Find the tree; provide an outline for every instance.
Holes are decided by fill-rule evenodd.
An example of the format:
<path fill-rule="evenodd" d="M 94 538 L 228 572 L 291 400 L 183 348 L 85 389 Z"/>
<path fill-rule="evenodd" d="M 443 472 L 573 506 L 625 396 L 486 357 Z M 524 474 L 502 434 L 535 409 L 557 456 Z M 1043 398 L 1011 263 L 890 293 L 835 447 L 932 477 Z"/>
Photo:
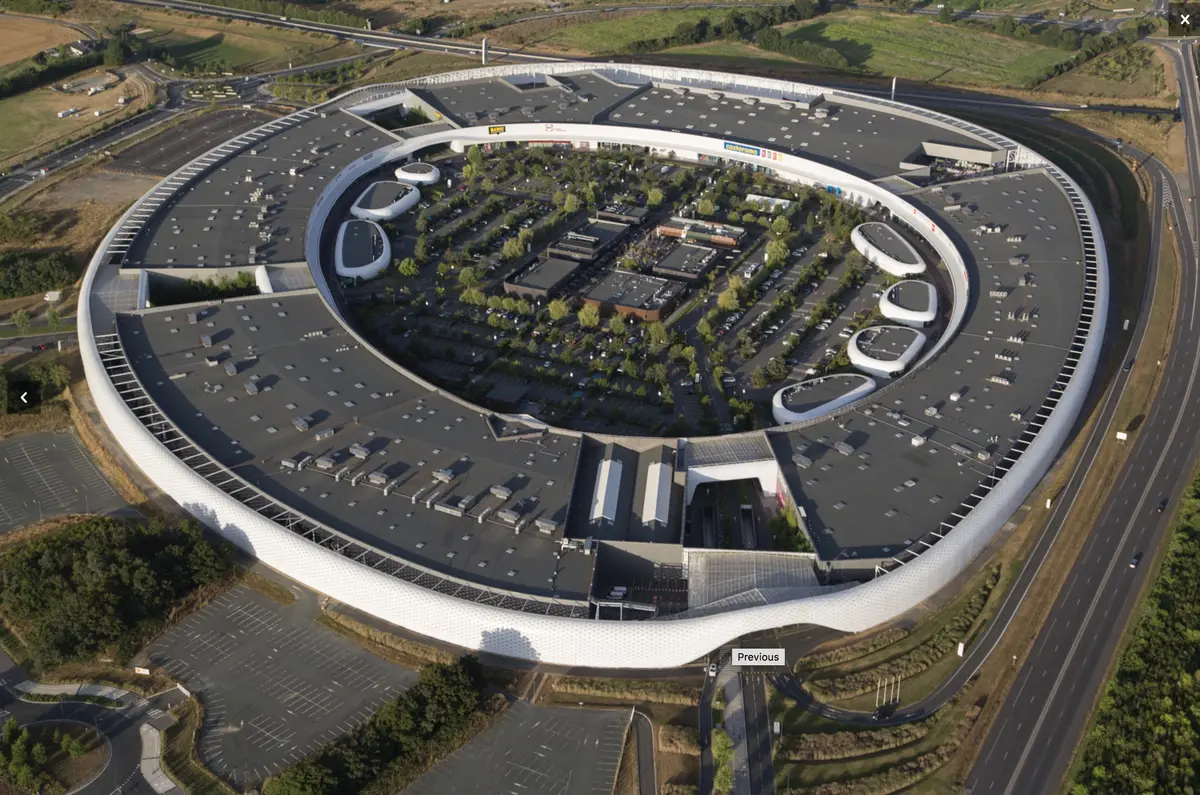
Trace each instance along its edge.
<path fill-rule="evenodd" d="M 664 201 L 664 193 L 659 187 L 652 187 L 647 193 L 647 202 L 650 207 L 657 207 Z"/>
<path fill-rule="evenodd" d="M 572 214 L 579 211 L 581 204 L 580 199 L 573 193 L 567 193 L 563 203 L 563 211 L 568 214 Z"/>
<path fill-rule="evenodd" d="M 739 307 L 740 303 L 739 295 L 737 290 L 731 286 L 718 295 L 718 307 L 726 312 L 735 310 Z"/>
<path fill-rule="evenodd" d="M 779 215 L 774 218 L 771 223 L 771 231 L 777 236 L 782 236 L 791 231 L 791 225 L 787 217 L 783 215 Z"/>
<path fill-rule="evenodd" d="M 619 336 L 623 336 L 626 331 L 625 323 L 620 316 L 613 316 L 610 320 L 609 325 L 610 331 Z"/>
<path fill-rule="evenodd" d="M 570 306 L 564 301 L 560 299 L 554 299 L 549 303 L 548 310 L 551 321 L 558 322 L 567 317 L 570 313 Z"/>
<path fill-rule="evenodd" d="M 122 42 L 119 37 L 113 37 L 108 39 L 104 50 L 103 61 L 104 65 L 110 67 L 117 67 L 125 65 L 125 51 Z"/>
<path fill-rule="evenodd" d="M 48 326 L 51 331 L 58 331 L 61 325 L 61 316 L 60 312 L 56 306 L 50 305 L 45 314 L 45 315 Z"/>
<path fill-rule="evenodd" d="M 468 288 L 478 285 L 482 279 L 476 268 L 472 267 L 465 267 L 458 273 L 458 280 L 461 285 Z"/>
<path fill-rule="evenodd" d="M 707 342 L 711 342 L 713 338 L 712 326 L 706 318 L 701 318 L 696 325 L 696 332 Z"/>
<path fill-rule="evenodd" d="M 415 277 L 419 275 L 419 267 L 413 257 L 407 257 L 398 263 L 398 271 L 402 276 L 409 277 Z"/>
<path fill-rule="evenodd" d="M 937 17 L 938 22 L 945 24 L 951 23 L 953 20 L 953 9 L 950 3 L 943 4 L 939 10 Z"/>
<path fill-rule="evenodd" d="M 760 389 L 766 387 L 768 383 L 768 378 L 763 368 L 759 367 L 754 370 L 751 374 L 750 379 L 751 386 L 756 389 Z"/>
<path fill-rule="evenodd" d="M 715 209 L 714 202 L 708 198 L 700 198 L 696 205 L 696 210 L 697 214 L 706 217 L 710 217 L 714 215 Z"/>
<path fill-rule="evenodd" d="M 70 383 L 70 370 L 64 363 L 55 361 L 48 364 L 37 362 L 29 369 L 30 378 L 45 392 L 50 391 L 60 391 Z"/>
<path fill-rule="evenodd" d="M 20 333 L 25 334 L 29 332 L 31 324 L 30 317 L 27 311 L 23 309 L 18 309 L 11 314 L 11 322 L 17 328 Z"/>
<path fill-rule="evenodd" d="M 592 304 L 587 304 L 581 308 L 577 314 L 578 320 L 580 325 L 585 328 L 594 328 L 598 326 L 600 321 L 600 313 L 598 307 Z"/>
<path fill-rule="evenodd" d="M 650 340 L 652 344 L 660 346 L 665 345 L 669 342 L 669 336 L 664 325 L 659 321 L 655 321 L 649 325 L 647 329 Z"/>
<path fill-rule="evenodd" d="M 771 240 L 767 245 L 765 250 L 766 262 L 771 265 L 777 265 L 786 261 L 789 254 L 789 250 L 786 244 L 781 240 Z M 787 219 L 777 219 L 781 221 Z"/>
<path fill-rule="evenodd" d="M 723 728 L 713 728 L 711 742 L 714 770 L 714 776 L 713 787 L 715 792 L 721 795 L 727 795 L 732 792 L 734 783 L 733 768 L 733 745 L 730 737 Z"/>
<path fill-rule="evenodd" d="M 484 161 L 484 153 L 477 144 L 469 148 L 467 152 L 467 159 L 469 164 L 474 166 L 477 171 L 482 168 Z"/>

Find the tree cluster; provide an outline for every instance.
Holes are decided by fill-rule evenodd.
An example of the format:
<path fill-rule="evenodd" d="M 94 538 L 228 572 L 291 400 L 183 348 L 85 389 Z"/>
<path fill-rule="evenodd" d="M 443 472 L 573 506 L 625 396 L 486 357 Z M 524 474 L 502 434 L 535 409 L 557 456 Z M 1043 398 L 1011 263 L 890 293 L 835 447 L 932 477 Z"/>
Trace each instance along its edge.
<path fill-rule="evenodd" d="M 364 18 L 342 11 L 325 10 L 311 6 L 265 0 L 214 0 L 211 4 L 244 11 L 267 14 L 278 17 L 285 17 L 357 28 L 364 28 Z"/>
<path fill-rule="evenodd" d="M 32 242 L 41 231 L 45 224 L 44 219 L 32 213 L 26 212 L 15 212 L 0 215 L 0 243 L 12 243 L 27 244 Z"/>
<path fill-rule="evenodd" d="M 227 575 L 229 563 L 224 552 L 208 542 L 194 521 L 171 525 L 119 521 L 109 518 L 93 518 L 56 533 L 11 546 L 0 555 L 0 610 L 40 667 L 73 660 L 87 660 L 104 653 L 124 660 L 160 629 L 168 613 L 195 588 L 219 582 Z"/>
<path fill-rule="evenodd" d="M 758 32 L 755 38 L 756 45 L 761 49 L 781 54 L 821 66 L 837 69 L 848 69 L 850 64 L 846 56 L 831 47 L 791 37 L 774 28 L 767 28 Z"/>
<path fill-rule="evenodd" d="M 16 95 L 42 86 L 61 82 L 63 78 L 100 65 L 103 61 L 104 55 L 100 50 L 79 56 L 61 56 L 42 65 L 31 63 L 24 68 L 0 79 L 0 99 Z"/>
<path fill-rule="evenodd" d="M 269 780 L 264 788 L 265 795 L 338 795 L 371 791 L 397 792 L 422 773 L 430 763 L 430 748 L 448 749 L 448 745 L 460 743 L 480 708 L 482 683 L 478 663 L 474 658 L 466 657 L 454 663 L 432 663 L 424 668 L 416 685 L 379 709 L 369 720 L 343 737 L 327 745 L 276 778 Z"/>
<path fill-rule="evenodd" d="M 10 298 L 30 295 L 40 292 L 65 288 L 74 281 L 69 261 L 65 253 L 57 252 L 38 254 L 26 252 L 0 252 L 0 298 Z"/>
<path fill-rule="evenodd" d="M 627 52 L 651 52 L 673 47 L 722 40 L 752 40 L 758 33 L 784 23 L 812 18 L 825 7 L 809 0 L 798 0 L 790 5 L 772 6 L 731 10 L 715 22 L 705 17 L 693 23 L 684 22 L 677 26 L 674 32 L 668 36 L 635 41 L 626 46 Z"/>
<path fill-rule="evenodd" d="M 258 294 L 258 289 L 254 276 L 247 272 L 240 272 L 234 276 L 217 275 L 206 280 L 194 277 L 183 280 L 162 278 L 150 282 L 150 302 L 156 306 L 167 306 L 201 301 L 216 300 L 248 296 Z"/>

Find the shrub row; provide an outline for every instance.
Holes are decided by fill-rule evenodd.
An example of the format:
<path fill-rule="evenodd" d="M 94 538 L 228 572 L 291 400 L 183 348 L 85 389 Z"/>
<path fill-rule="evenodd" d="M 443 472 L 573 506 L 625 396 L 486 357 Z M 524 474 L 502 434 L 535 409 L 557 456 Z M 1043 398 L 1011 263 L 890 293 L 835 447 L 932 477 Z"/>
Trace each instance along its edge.
<path fill-rule="evenodd" d="M 696 756 L 700 754 L 699 732 L 696 727 L 686 726 L 663 725 L 659 731 L 659 751 L 665 753 L 683 754 Z"/>
<path fill-rule="evenodd" d="M 98 51 L 75 57 L 60 57 L 41 67 L 32 65 L 0 80 L 0 99 L 16 95 L 42 86 L 59 82 L 63 78 L 100 65 L 104 58 L 104 53 Z"/>
<path fill-rule="evenodd" d="M 956 648 L 957 644 L 964 639 L 986 605 L 991 593 L 999 579 L 1000 567 L 996 565 L 986 580 L 952 619 L 928 640 L 907 652 L 868 669 L 844 676 L 809 682 L 810 689 L 826 698 L 843 699 L 870 692 L 876 688 L 880 679 L 898 676 L 904 679 L 917 675 L 931 667 Z"/>
<path fill-rule="evenodd" d="M 683 705 L 698 705 L 700 697 L 700 688 L 671 681 L 614 680 L 573 677 L 561 677 L 554 681 L 553 686 L 554 691 L 579 695 Z"/>
<path fill-rule="evenodd" d="M 951 701 L 927 718 L 917 722 L 862 731 L 848 731 L 794 734 L 785 735 L 780 738 L 776 753 L 777 758 L 799 761 L 817 761 L 849 759 L 878 753 L 910 744 L 924 738 L 953 708 L 955 702 Z"/>
<path fill-rule="evenodd" d="M 830 782 L 812 788 L 780 790 L 780 795 L 888 795 L 908 788 L 927 777 L 951 759 L 978 718 L 981 711 L 980 706 L 971 706 L 946 742 L 926 753 L 878 773 L 863 777 Z"/>
<path fill-rule="evenodd" d="M 901 627 L 893 627 L 868 637 L 861 641 L 802 658 L 797 665 L 798 669 L 814 670 L 854 660 L 873 653 L 902 640 L 910 634 L 911 630 Z"/>

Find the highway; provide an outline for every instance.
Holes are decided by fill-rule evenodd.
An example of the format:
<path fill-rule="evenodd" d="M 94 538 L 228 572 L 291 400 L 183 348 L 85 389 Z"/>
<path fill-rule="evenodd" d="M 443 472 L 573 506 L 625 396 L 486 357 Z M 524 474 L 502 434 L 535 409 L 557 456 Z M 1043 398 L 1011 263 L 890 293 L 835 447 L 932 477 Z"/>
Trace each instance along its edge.
<path fill-rule="evenodd" d="M 1161 384 L 1148 418 L 1131 443 L 1126 464 L 1083 551 L 1068 578 L 983 747 L 967 784 L 972 795 L 1052 795 L 1057 792 L 1086 726 L 1088 714 L 1105 683 L 1106 675 L 1155 554 L 1167 533 L 1178 500 L 1187 487 L 1200 444 L 1196 430 L 1200 404 L 1197 376 L 1200 372 L 1200 324 L 1196 317 L 1200 278 L 1189 208 L 1171 179 L 1155 171 L 1156 219 L 1168 203 L 1179 235 L 1183 272 L 1175 329 Z M 1197 186 L 1197 114 L 1200 110 L 1194 62 L 1174 47 L 1168 47 L 1180 76 L 1182 110 L 1186 121 L 1190 180 Z M 1129 568 L 1134 553 L 1144 553 L 1146 562 L 1136 568 Z M 1165 498 L 1170 509 L 1158 514 L 1156 506 Z"/>

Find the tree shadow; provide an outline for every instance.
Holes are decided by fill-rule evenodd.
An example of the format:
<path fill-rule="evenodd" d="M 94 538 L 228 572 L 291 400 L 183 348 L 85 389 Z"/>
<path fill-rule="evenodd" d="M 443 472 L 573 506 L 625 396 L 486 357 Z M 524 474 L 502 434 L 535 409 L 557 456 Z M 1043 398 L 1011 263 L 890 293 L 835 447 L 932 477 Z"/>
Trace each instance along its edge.
<path fill-rule="evenodd" d="M 849 40 L 828 38 L 826 34 L 830 24 L 827 20 L 801 26 L 790 33 L 788 38 L 797 41 L 802 41 L 832 49 L 842 54 L 852 68 L 863 68 L 873 53 L 873 48 L 871 44 Z"/>

